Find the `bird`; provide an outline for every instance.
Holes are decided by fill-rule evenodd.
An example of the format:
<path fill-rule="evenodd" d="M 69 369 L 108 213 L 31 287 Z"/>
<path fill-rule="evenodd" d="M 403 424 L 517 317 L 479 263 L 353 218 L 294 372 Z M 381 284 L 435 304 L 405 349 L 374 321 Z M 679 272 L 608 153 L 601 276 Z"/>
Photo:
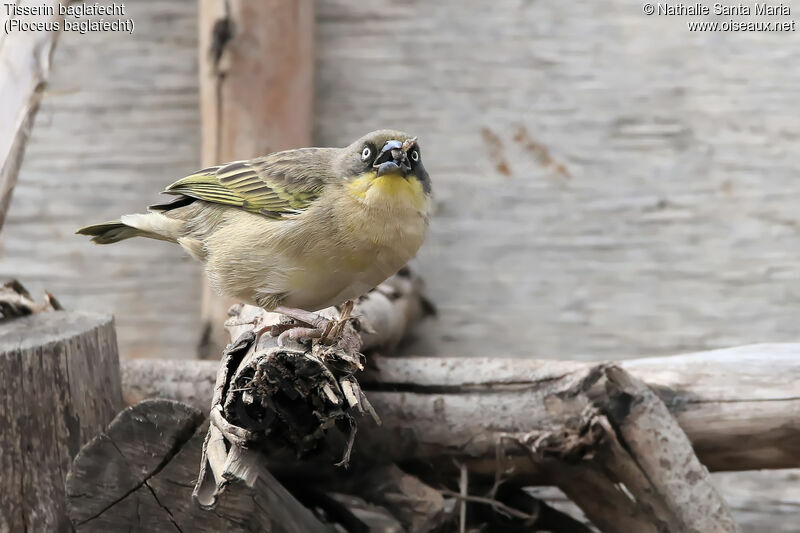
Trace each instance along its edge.
<path fill-rule="evenodd" d="M 139 236 L 178 244 L 194 259 L 203 262 L 210 285 L 220 294 L 285 315 L 311 327 L 290 329 L 280 335 L 294 339 L 320 337 L 328 321 L 314 312 L 350 301 L 364 294 L 400 270 L 417 253 L 427 234 L 431 207 L 431 180 L 424 166 L 417 137 L 396 130 L 379 130 L 368 133 L 344 148 L 300 148 L 205 168 L 172 183 L 161 192 L 176 197 L 170 202 L 149 206 L 147 213 L 122 215 L 118 220 L 78 228 L 77 234 L 89 236 L 95 244 L 110 244 Z"/>

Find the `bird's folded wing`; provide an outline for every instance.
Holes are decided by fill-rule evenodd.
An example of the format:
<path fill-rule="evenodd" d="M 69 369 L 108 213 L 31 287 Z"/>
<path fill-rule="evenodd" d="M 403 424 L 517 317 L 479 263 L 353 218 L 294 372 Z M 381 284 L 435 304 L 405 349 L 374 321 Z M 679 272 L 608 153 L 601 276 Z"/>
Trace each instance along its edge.
<path fill-rule="evenodd" d="M 299 160 L 285 157 L 282 159 L 271 156 L 254 160 L 233 162 L 228 164 L 204 169 L 177 181 L 166 188 L 164 193 L 235 207 L 272 218 L 281 218 L 287 215 L 300 213 L 317 199 L 322 192 L 323 180 L 312 172 Z M 162 210 L 186 204 L 180 200 L 173 203 L 150 207 L 155 210 Z"/>

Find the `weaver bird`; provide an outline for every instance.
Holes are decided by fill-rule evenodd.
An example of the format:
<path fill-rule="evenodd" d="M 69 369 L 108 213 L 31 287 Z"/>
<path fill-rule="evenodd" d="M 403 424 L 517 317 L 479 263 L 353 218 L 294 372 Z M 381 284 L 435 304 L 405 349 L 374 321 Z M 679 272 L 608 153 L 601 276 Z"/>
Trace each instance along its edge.
<path fill-rule="evenodd" d="M 359 297 L 393 275 L 414 256 L 425 238 L 429 217 L 431 182 L 423 164 L 417 138 L 398 131 L 380 130 L 368 134 L 344 148 L 305 148 L 278 152 L 263 157 L 206 168 L 168 185 L 164 193 L 177 196 L 172 202 L 148 207 L 149 213 L 124 215 L 119 220 L 83 227 L 76 233 L 91 236 L 95 244 L 110 244 L 133 237 L 145 237 L 177 243 L 193 257 L 203 262 L 209 281 L 218 292 L 272 311 L 279 312 L 319 329 L 327 322 L 311 312 Z M 305 327 L 303 337 L 320 336 Z"/>

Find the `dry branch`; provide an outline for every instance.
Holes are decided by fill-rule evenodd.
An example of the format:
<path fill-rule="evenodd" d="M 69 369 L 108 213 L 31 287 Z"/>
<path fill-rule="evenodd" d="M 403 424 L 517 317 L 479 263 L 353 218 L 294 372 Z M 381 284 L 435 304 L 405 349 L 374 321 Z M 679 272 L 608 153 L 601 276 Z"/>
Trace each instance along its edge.
<path fill-rule="evenodd" d="M 664 404 L 648 386 L 619 367 L 610 367 L 605 374 L 606 381 L 601 400 L 608 407 L 607 412 L 613 426 L 624 441 L 626 450 L 636 459 L 636 465 L 650 484 L 641 492 L 648 495 L 652 494 L 665 505 L 668 512 L 665 522 L 680 530 L 710 533 L 736 531 L 736 526 L 725 503 L 711 483 L 708 470 L 700 463 L 693 450 L 690 442 Z"/>
<path fill-rule="evenodd" d="M 265 457 L 251 450 L 235 450 L 223 473 L 231 479 L 210 513 L 192 502 L 192 491 L 207 426 L 200 411 L 181 403 L 164 400 L 148 400 L 122 411 L 104 431 L 82 449 L 73 463 L 67 482 L 67 500 L 71 518 L 77 531 L 113 531 L 130 529 L 155 532 L 272 531 L 280 533 L 327 532 L 332 530 L 307 510 L 322 509 L 329 522 L 336 522 L 352 533 L 372 531 L 401 524 L 403 529 L 393 528 L 388 531 L 413 531 L 417 533 L 439 531 L 448 518 L 446 498 L 418 479 L 393 466 L 371 469 L 366 474 L 340 470 L 341 478 L 334 482 L 318 474 L 311 478 L 293 478 L 278 482 L 266 468 Z M 579 523 L 530 497 L 517 494 L 509 498 L 522 508 L 537 510 L 537 523 L 554 531 L 589 531 Z M 365 513 L 362 499 L 329 492 L 337 486 L 383 507 L 388 511 Z"/>
<path fill-rule="evenodd" d="M 362 322 L 362 349 L 368 350 L 390 351 L 408 334 L 412 326 L 424 316 L 432 312 L 431 306 L 422 295 L 422 280 L 404 268 L 400 273 L 388 279 L 359 301 L 354 316 Z M 190 364 L 181 360 L 130 359 L 122 364 L 122 380 L 125 384 L 124 397 L 126 405 L 133 405 L 147 398 L 163 398 L 178 399 L 204 411 L 210 409 L 219 361 L 195 361 Z M 258 307 L 237 305 L 230 310 L 236 315 L 226 322 L 226 327 L 232 338 L 237 338 L 257 325 L 279 322 L 280 315 L 265 312 Z M 335 317 L 337 312 L 333 308 L 322 311 L 322 315 Z"/>
<path fill-rule="evenodd" d="M 566 461 L 551 461 L 542 456 L 542 462 L 552 473 L 554 482 L 605 532 L 649 531 L 736 532 L 737 528 L 725 503 L 711 483 L 708 471 L 697 459 L 689 441 L 664 404 L 649 387 L 617 366 L 606 367 L 587 393 L 594 405 L 587 410 L 587 422 L 594 445 L 584 453 L 581 462 L 565 455 Z M 542 435 L 534 441 L 526 440 L 532 454 L 537 454 Z M 562 477 L 562 470 L 569 470 L 569 475 Z"/>
<path fill-rule="evenodd" d="M 0 33 L 0 226 L 2 228 L 22 161 L 25 147 L 39 106 L 49 73 L 51 57 L 59 32 L 38 30 L 4 32 Z M 49 6 L 57 13 L 60 2 L 56 0 L 43 0 L 40 5 Z M 52 21 L 58 15 L 51 17 L 22 17 L 26 21 Z M 0 25 L 4 28 L 5 21 L 11 18 L 4 7 L 0 16 Z M 13 6 L 20 2 L 11 2 Z"/>
<path fill-rule="evenodd" d="M 215 382 L 210 379 L 201 387 L 213 395 L 210 423 L 204 445 L 199 478 L 193 497 L 202 507 L 216 511 L 231 484 L 242 477 L 241 456 L 259 457 L 278 473 L 286 474 L 284 454 L 274 452 L 288 448 L 302 455 L 332 443 L 325 430 L 334 420 L 346 421 L 345 431 L 351 438 L 345 449 L 351 445 L 355 421 L 349 413 L 353 408 L 369 408 L 353 374 L 361 364 L 361 340 L 348 323 L 333 344 L 317 343 L 311 349 L 294 343 L 277 347 L 275 336 L 263 337 L 256 350 L 252 330 L 279 321 L 280 317 L 249 306 L 235 306 L 227 326 L 236 341 L 227 348 Z M 295 466 L 282 478 L 316 507 L 328 506 L 327 512 L 340 517 L 341 524 L 358 522 L 347 509 L 336 508 L 335 500 L 326 491 L 337 490 L 358 494 L 367 500 L 384 508 L 408 530 L 420 532 L 437 530 L 452 519 L 453 501 L 446 507 L 445 496 L 420 479 L 390 464 L 362 472 L 331 467 L 333 459 L 329 456 L 307 473 L 297 472 L 306 463 L 288 462 Z M 420 281 L 405 270 L 359 300 L 353 313 L 356 318 L 355 326 L 363 332 L 364 344 L 372 348 L 386 348 L 396 344 L 429 307 L 420 295 Z M 523 503 L 544 510 L 541 516 L 512 509 L 499 500 L 466 494 L 467 501 L 514 513 L 525 518 L 521 524 L 558 523 L 580 526 L 578 522 L 528 496 Z M 125 371 L 127 380 L 137 371 L 148 371 L 147 362 L 140 362 Z M 129 399 L 147 393 L 146 389 L 132 390 Z M 336 319 L 337 310 L 329 309 L 322 313 Z M 266 452 L 268 457 L 257 455 L 256 450 Z M 487 523 L 493 515 L 483 514 Z M 202 366 L 216 366 L 198 362 Z"/>

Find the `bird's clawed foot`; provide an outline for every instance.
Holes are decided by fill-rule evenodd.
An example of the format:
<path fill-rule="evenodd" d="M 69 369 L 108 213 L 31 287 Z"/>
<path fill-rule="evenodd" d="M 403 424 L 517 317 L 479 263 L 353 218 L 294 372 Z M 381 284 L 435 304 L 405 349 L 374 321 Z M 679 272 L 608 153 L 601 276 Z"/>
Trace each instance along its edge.
<path fill-rule="evenodd" d="M 278 336 L 278 346 L 284 346 L 287 341 L 316 340 L 321 343 L 332 344 L 341 336 L 344 326 L 350 319 L 354 304 L 352 300 L 348 300 L 340 307 L 340 317 L 336 319 L 329 319 L 312 312 L 283 306 L 279 306 L 273 310 L 293 319 L 293 323 L 282 323 L 262 328 L 256 332 L 256 343 L 262 334 L 268 331 L 273 337 Z"/>

